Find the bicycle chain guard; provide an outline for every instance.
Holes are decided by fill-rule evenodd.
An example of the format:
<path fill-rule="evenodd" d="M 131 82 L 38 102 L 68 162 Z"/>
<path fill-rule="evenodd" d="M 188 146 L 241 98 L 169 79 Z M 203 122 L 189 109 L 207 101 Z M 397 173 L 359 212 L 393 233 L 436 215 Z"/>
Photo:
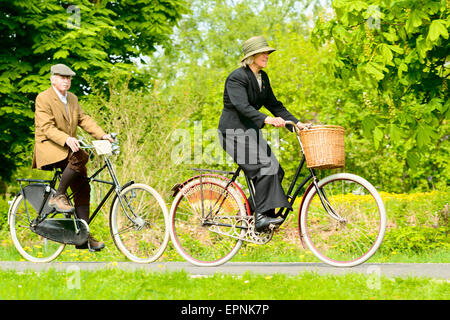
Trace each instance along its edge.
<path fill-rule="evenodd" d="M 213 232 L 237 239 L 256 244 L 265 244 L 271 240 L 274 232 L 274 227 L 264 232 L 255 232 L 255 221 L 254 216 L 216 216 L 208 223 L 213 223 L 207 228 L 212 232 Z M 231 226 L 227 226 L 229 231 L 224 231 L 224 224 Z"/>
<path fill-rule="evenodd" d="M 53 241 L 66 244 L 76 245 L 80 245 L 85 244 L 87 240 L 89 235 L 89 227 L 85 221 L 81 219 L 61 218 L 54 218 L 50 219 L 47 219 L 34 226 L 32 223 L 31 230 L 37 234 L 46 238 Z M 76 228 L 75 223 L 78 223 Z"/>

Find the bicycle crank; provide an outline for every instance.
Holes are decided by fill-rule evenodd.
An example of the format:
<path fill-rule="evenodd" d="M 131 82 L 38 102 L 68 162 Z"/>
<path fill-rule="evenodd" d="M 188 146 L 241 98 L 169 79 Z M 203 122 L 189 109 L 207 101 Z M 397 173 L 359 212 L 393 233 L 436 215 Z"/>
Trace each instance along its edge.
<path fill-rule="evenodd" d="M 264 244 L 270 241 L 273 235 L 274 229 L 278 226 L 273 226 L 273 228 L 269 228 L 262 232 L 255 232 L 255 221 L 253 216 L 217 216 L 212 219 L 209 219 L 202 224 L 208 225 L 208 230 L 216 233 L 248 242 L 258 244 Z"/>

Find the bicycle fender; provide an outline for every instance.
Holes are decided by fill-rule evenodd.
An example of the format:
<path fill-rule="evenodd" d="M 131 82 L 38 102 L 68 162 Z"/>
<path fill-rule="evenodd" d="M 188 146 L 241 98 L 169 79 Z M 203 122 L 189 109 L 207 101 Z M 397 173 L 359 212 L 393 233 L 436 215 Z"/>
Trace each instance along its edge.
<path fill-rule="evenodd" d="M 132 179 L 131 181 L 128 182 L 122 186 L 122 190 L 123 190 L 129 186 L 135 183 Z M 113 204 L 115 201 L 117 197 L 117 193 L 116 192 L 113 198 L 111 203 L 112 204 Z M 112 206 L 113 205 L 111 205 L 110 210 L 110 215 L 111 217 L 112 207 Z"/>
<path fill-rule="evenodd" d="M 197 175 L 190 178 L 182 183 L 178 183 L 173 186 L 171 190 L 173 192 L 172 196 L 175 198 L 176 196 L 183 187 L 192 181 L 196 179 L 200 179 L 200 175 Z M 241 189 L 237 183 L 233 182 L 232 185 L 241 195 L 243 197 L 247 211 L 247 215 L 251 215 L 250 205 L 246 196 L 242 189 Z M 230 179 L 226 177 L 216 174 L 202 174 L 201 176 L 207 178 L 214 178 L 222 180 L 227 182 L 231 180 Z"/>
<path fill-rule="evenodd" d="M 304 201 L 307 195 L 314 185 L 312 182 L 306 189 L 304 193 L 303 194 L 300 206 L 299 205 L 298 224 L 299 235 L 300 237 L 301 243 L 304 249 L 308 249 L 307 245 L 306 244 L 303 239 L 303 232 L 301 226 L 301 216 L 302 208 L 304 204 Z"/>
<path fill-rule="evenodd" d="M 7 221 L 9 227 L 10 219 L 11 211 L 15 204 L 15 203 L 20 195 L 21 195 L 21 191 L 20 193 L 19 191 L 13 199 L 9 207 L 8 212 L 8 214 Z"/>
<path fill-rule="evenodd" d="M 181 189 L 187 184 L 192 181 L 200 177 L 200 175 L 196 175 L 188 179 L 181 183 L 176 183 L 171 189 L 172 193 L 173 191 L 172 197 L 176 197 L 176 196 Z M 229 181 L 230 179 L 220 175 L 216 174 L 202 174 L 201 176 L 204 177 L 211 177 L 220 179 L 224 180 Z"/>

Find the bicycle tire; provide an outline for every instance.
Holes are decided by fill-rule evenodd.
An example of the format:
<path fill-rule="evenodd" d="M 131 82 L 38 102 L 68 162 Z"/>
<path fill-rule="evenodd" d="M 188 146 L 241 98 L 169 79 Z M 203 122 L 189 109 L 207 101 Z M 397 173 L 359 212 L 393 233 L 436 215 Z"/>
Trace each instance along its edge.
<path fill-rule="evenodd" d="M 210 230 L 216 227 L 225 233 L 230 232 L 230 227 L 222 226 L 215 226 L 202 224 L 201 217 L 201 191 L 203 191 L 203 198 L 204 212 L 214 212 L 210 219 L 228 224 L 235 223 L 238 217 L 242 217 L 248 214 L 246 207 L 246 199 L 233 183 L 225 190 L 228 180 L 206 176 L 200 180 L 199 178 L 191 179 L 176 195 L 170 210 L 169 220 L 172 243 L 180 255 L 187 261 L 196 266 L 217 266 L 225 263 L 234 257 L 241 247 L 243 240 L 218 233 Z M 239 236 L 245 235 L 246 229 L 240 229 Z M 243 227 L 243 222 L 239 225 Z"/>
<path fill-rule="evenodd" d="M 386 214 L 383 202 L 376 189 L 365 179 L 356 175 L 347 173 L 340 173 L 324 178 L 318 182 L 319 189 L 324 191 L 331 207 L 343 218 L 339 221 L 331 217 L 326 211 L 321 202 L 315 187 L 310 188 L 300 209 L 299 218 L 300 233 L 307 246 L 317 258 L 330 265 L 338 267 L 352 267 L 363 263 L 373 256 L 383 241 L 386 227 Z"/>
<path fill-rule="evenodd" d="M 167 225 L 168 211 L 166 204 L 158 192 L 148 185 L 135 183 L 121 190 L 120 195 L 128 214 L 134 220 L 130 220 L 125 213 L 118 195 L 113 201 L 110 213 L 110 231 L 114 242 L 117 248 L 130 260 L 137 263 L 150 263 L 156 261 L 164 252 L 167 246 L 170 237 Z"/>

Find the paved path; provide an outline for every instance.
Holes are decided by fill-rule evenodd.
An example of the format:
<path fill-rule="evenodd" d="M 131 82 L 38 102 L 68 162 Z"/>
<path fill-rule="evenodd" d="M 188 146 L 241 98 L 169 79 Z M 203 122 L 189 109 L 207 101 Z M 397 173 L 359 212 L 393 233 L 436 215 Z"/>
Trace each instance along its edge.
<path fill-rule="evenodd" d="M 366 263 L 362 265 L 351 268 L 337 268 L 321 263 L 271 263 L 249 262 L 229 262 L 221 266 L 215 267 L 198 267 L 186 262 L 156 262 L 148 264 L 138 264 L 130 262 L 66 262 L 38 263 L 11 261 L 0 261 L 0 269 L 6 270 L 11 269 L 22 272 L 27 270 L 40 271 L 44 271 L 52 268 L 56 270 L 63 271 L 76 267 L 82 270 L 96 270 L 108 268 L 118 268 L 126 270 L 137 270 L 142 269 L 154 272 L 175 271 L 179 271 L 183 270 L 192 275 L 209 275 L 217 273 L 228 274 L 242 274 L 246 272 L 250 272 L 264 274 L 272 274 L 279 273 L 289 275 L 296 275 L 305 271 L 316 272 L 319 274 L 336 274 L 359 273 L 369 275 L 384 275 L 388 277 L 405 277 L 410 276 L 439 278 L 444 279 L 450 279 L 450 263 Z"/>

